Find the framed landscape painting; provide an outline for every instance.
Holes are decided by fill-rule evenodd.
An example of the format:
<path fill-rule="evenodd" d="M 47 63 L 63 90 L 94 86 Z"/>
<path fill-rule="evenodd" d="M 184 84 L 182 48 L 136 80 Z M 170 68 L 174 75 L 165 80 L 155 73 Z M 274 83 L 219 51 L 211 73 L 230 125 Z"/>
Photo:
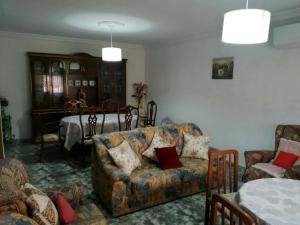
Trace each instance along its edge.
<path fill-rule="evenodd" d="M 232 57 L 226 57 L 222 58 L 213 58 L 212 73 L 212 79 L 233 79 L 234 60 L 234 58 Z"/>

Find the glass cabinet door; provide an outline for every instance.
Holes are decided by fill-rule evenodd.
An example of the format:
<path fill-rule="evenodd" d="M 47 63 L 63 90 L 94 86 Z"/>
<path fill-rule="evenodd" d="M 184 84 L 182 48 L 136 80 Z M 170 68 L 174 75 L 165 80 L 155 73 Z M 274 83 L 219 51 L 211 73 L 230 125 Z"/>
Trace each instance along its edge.
<path fill-rule="evenodd" d="M 50 65 L 51 79 L 51 86 L 52 102 L 53 106 L 62 106 L 65 100 L 64 91 L 64 86 L 65 80 L 64 82 L 66 70 L 66 64 L 64 61 L 60 61 L 58 60 L 56 61 L 51 61 Z"/>
<path fill-rule="evenodd" d="M 102 62 L 102 75 L 101 77 L 103 86 L 102 93 L 102 100 L 111 99 L 115 100 L 116 101 L 121 105 L 119 106 L 124 106 L 126 103 L 126 61 L 121 61 L 123 62 Z"/>
<path fill-rule="evenodd" d="M 39 60 L 35 60 L 33 63 L 33 69 L 32 67 L 34 77 L 32 78 L 34 82 L 33 83 L 34 105 L 39 108 L 47 108 L 49 104 L 50 100 L 50 96 L 51 82 L 50 77 L 48 73 L 48 65 L 47 61 Z"/>
<path fill-rule="evenodd" d="M 120 105 L 125 105 L 126 103 L 124 101 L 124 97 L 126 94 L 126 80 L 124 75 L 121 71 L 117 71 L 116 73 L 115 71 L 115 81 L 116 85 L 115 88 L 116 98 Z"/>

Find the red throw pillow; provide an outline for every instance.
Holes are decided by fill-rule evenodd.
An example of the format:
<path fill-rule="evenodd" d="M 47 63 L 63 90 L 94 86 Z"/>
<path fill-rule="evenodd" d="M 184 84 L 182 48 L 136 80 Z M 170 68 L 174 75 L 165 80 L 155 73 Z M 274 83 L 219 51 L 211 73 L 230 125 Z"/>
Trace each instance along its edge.
<path fill-rule="evenodd" d="M 168 169 L 181 167 L 183 166 L 179 159 L 176 149 L 176 146 L 172 146 L 174 147 L 167 147 L 159 148 L 155 148 L 157 158 L 159 162 L 159 167 L 164 170 Z"/>
<path fill-rule="evenodd" d="M 69 203 L 63 196 L 62 194 L 56 192 L 54 200 L 58 211 L 60 222 L 62 224 L 66 224 L 71 223 L 77 220 L 77 217 L 75 212 Z"/>
<path fill-rule="evenodd" d="M 273 162 L 273 164 L 284 168 L 287 169 L 293 165 L 297 160 L 300 157 L 298 156 L 284 151 L 280 151 L 277 157 L 276 158 Z"/>

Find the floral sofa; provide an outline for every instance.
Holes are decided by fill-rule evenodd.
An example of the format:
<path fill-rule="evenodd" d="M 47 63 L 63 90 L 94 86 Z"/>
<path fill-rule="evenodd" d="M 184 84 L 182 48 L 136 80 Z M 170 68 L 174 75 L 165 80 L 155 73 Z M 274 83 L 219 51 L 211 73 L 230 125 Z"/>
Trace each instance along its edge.
<path fill-rule="evenodd" d="M 31 218 L 30 208 L 24 199 L 24 193 L 21 191 L 24 184 L 29 183 L 29 176 L 23 164 L 19 161 L 15 159 L 6 159 L 4 160 L 0 160 L 0 225 L 4 224 L 35 225 L 39 223 Z M 84 192 L 82 184 L 73 184 L 63 187 L 43 190 L 53 201 L 54 193 L 58 192 L 62 194 L 66 200 L 70 203 L 75 210 L 77 215 L 78 220 L 70 224 L 73 225 L 106 225 L 107 223 L 104 217 L 97 207 L 93 204 L 84 200 Z"/>
<path fill-rule="evenodd" d="M 245 151 L 245 159 L 246 167 L 245 172 L 242 179 L 245 182 L 252 180 L 263 178 L 269 178 L 274 177 L 266 172 L 257 168 L 253 167 L 256 163 L 267 163 L 271 161 L 274 157 L 278 149 L 280 141 L 280 138 L 284 138 L 290 140 L 300 142 L 300 125 L 278 125 L 275 132 L 275 150 L 263 150 Z M 293 166 L 287 169 L 284 174 L 284 178 L 296 179 L 300 179 L 300 165 L 296 166 Z"/>
<path fill-rule="evenodd" d="M 179 158 L 184 166 L 176 169 L 161 170 L 156 163 L 141 155 L 147 148 L 150 145 L 155 132 L 159 132 L 159 135 L 172 144 L 177 146 L 177 150 L 181 151 L 183 144 L 183 131 L 192 135 L 198 136 L 202 135 L 200 128 L 194 124 L 172 124 L 160 127 L 153 127 L 139 128 L 131 131 L 117 132 L 105 135 L 93 136 L 95 148 L 92 152 L 92 181 L 94 189 L 106 207 L 114 216 L 118 216 L 144 208 L 152 206 L 202 191 L 206 188 L 208 165 L 208 160 L 185 158 Z M 134 171 L 130 176 L 126 174 L 114 164 L 107 151 L 109 149 L 119 145 L 123 140 L 127 141 L 140 159 L 142 166 Z"/>

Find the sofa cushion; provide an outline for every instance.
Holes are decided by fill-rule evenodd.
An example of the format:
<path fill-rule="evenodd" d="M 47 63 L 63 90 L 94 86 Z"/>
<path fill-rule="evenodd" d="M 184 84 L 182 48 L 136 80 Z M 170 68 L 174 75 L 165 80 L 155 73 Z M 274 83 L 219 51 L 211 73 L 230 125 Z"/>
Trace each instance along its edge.
<path fill-rule="evenodd" d="M 155 132 L 153 138 L 149 147 L 144 151 L 142 155 L 157 162 L 158 160 L 156 156 L 155 149 L 156 148 L 160 148 L 173 146 L 169 143 L 171 142 L 167 142 L 158 132 Z"/>
<path fill-rule="evenodd" d="M 272 163 L 277 166 L 283 167 L 283 168 L 287 169 L 293 165 L 297 160 L 299 157 L 299 156 L 294 154 L 283 151 L 280 151 L 276 158 Z"/>
<path fill-rule="evenodd" d="M 296 165 L 300 165 L 300 142 L 295 141 L 291 140 L 286 140 L 288 139 L 281 138 L 280 141 L 279 145 L 278 150 L 275 157 L 274 156 L 274 161 L 278 156 L 280 151 L 285 151 L 285 152 L 294 154 L 299 156 L 298 160 L 293 164 Z"/>
<path fill-rule="evenodd" d="M 71 223 L 77 220 L 77 218 L 76 214 L 74 210 L 69 203 L 61 194 L 57 193 L 55 196 L 55 202 L 58 212 L 61 225 L 62 224 L 66 224 Z"/>
<path fill-rule="evenodd" d="M 251 166 L 257 169 L 261 170 L 265 172 L 273 177 L 275 177 L 279 178 L 283 177 L 286 170 L 283 168 L 275 165 L 271 163 L 258 163 Z"/>
<path fill-rule="evenodd" d="M 131 175 L 130 178 L 131 183 L 130 188 L 131 192 L 136 193 L 152 191 L 156 189 L 172 187 L 177 187 L 175 186 L 184 182 L 190 182 L 196 179 L 202 179 L 206 180 L 208 168 L 208 160 L 196 159 L 183 158 L 181 161 L 184 167 L 179 168 L 166 170 L 162 170 L 158 168 L 156 164 L 149 164 L 148 169 L 142 169 L 134 171 Z"/>
<path fill-rule="evenodd" d="M 109 154 L 112 158 L 116 165 L 127 174 L 129 175 L 133 172 L 132 171 L 141 166 L 141 163 L 135 152 L 134 152 L 130 146 L 127 141 L 123 141 L 119 146 L 109 149 L 108 150 Z"/>
<path fill-rule="evenodd" d="M 184 143 L 181 157 L 185 157 L 200 158 L 209 160 L 208 159 L 208 155 L 209 139 L 208 137 L 200 136 L 194 136 L 184 132 Z"/>
<path fill-rule="evenodd" d="M 159 162 L 159 167 L 164 170 L 169 169 L 182 167 L 182 164 L 179 159 L 178 155 L 176 151 L 176 146 L 173 146 L 171 147 L 155 148 L 157 158 Z"/>
<path fill-rule="evenodd" d="M 184 133 L 187 133 L 194 136 L 202 136 L 203 134 L 199 127 L 192 123 L 187 123 L 185 124 L 174 124 L 173 126 L 177 127 L 178 130 L 179 128 L 179 135 L 177 141 L 177 145 L 180 150 L 180 156 L 182 153 L 182 151 L 184 143 Z"/>
<path fill-rule="evenodd" d="M 26 202 L 29 206 L 32 216 L 32 217 L 38 224 L 43 225 L 57 225 L 59 224 L 58 217 L 58 213 L 53 203 L 47 195 L 32 185 L 28 183 L 27 182 L 22 190 L 27 197 L 26 198 Z"/>

